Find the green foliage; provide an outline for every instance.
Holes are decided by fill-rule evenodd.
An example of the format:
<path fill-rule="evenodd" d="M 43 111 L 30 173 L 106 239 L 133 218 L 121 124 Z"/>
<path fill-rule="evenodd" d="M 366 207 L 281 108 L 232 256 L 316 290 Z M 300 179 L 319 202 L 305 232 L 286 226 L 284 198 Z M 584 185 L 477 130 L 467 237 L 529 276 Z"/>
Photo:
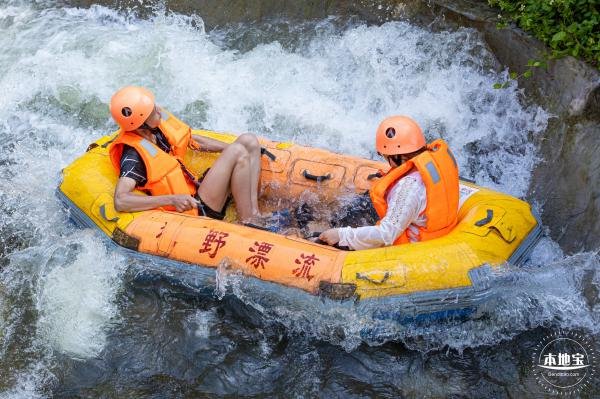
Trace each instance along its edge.
<path fill-rule="evenodd" d="M 509 80 L 502 83 L 495 83 L 493 86 L 494 89 L 504 89 L 510 86 L 510 80 L 517 80 L 521 78 L 529 78 L 533 75 L 533 71 L 537 68 L 547 68 L 547 63 L 543 61 L 535 60 L 528 60 L 526 67 L 527 68 L 523 73 L 519 75 L 518 73 L 513 71 L 509 73 Z"/>
<path fill-rule="evenodd" d="M 531 33 L 544 42 L 552 49 L 551 56 L 557 58 L 568 55 L 582 58 L 600 69 L 600 0 L 488 0 L 489 5 L 498 7 L 501 11 L 500 22 L 496 25 L 501 28 L 506 26 L 508 20 L 514 21 L 523 29 Z"/>

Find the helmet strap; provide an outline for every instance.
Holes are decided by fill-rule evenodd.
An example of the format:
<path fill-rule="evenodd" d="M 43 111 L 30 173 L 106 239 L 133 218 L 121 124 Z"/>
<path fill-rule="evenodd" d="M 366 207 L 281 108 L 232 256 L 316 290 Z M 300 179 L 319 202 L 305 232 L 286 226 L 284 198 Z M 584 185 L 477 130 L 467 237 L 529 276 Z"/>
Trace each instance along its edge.
<path fill-rule="evenodd" d="M 402 163 L 402 156 L 400 155 L 389 155 L 389 159 L 391 159 L 396 165 L 400 166 Z"/>

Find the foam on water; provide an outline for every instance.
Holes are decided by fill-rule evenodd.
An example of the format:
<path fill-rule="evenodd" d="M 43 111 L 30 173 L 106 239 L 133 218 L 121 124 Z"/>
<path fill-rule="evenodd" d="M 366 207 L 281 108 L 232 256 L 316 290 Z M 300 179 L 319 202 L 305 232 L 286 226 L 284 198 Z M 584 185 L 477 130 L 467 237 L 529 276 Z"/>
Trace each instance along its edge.
<path fill-rule="evenodd" d="M 17 355 L 25 366 L 19 373 L 2 378 L 2 385 L 14 381 L 11 396 L 31 397 L 40 394 L 39 388 L 52 384 L 52 352 L 66 354 L 74 358 L 86 358 L 98 355 L 105 343 L 107 328 L 119 317 L 115 302 L 125 261 L 107 250 L 99 235 L 73 229 L 54 195 L 61 169 L 74 159 L 99 134 L 89 127 L 108 128 L 106 115 L 100 116 L 106 107 L 93 92 L 87 93 L 86 84 L 93 84 L 95 71 L 85 61 L 85 45 L 76 51 L 77 43 L 69 33 L 72 21 L 66 13 L 40 10 L 24 5 L 0 9 L 1 43 L 5 50 L 0 57 L 0 91 L 0 134 L 2 150 L 2 177 L 0 184 L 3 216 L 0 221 L 3 254 L 10 253 L 2 275 L 3 292 L 12 300 L 5 304 L 10 323 L 4 331 L 3 346 L 4 353 L 21 340 L 25 329 L 31 347 Z M 25 285 L 30 287 L 30 294 L 22 290 Z M 33 322 L 27 312 L 35 315 Z M 17 308 L 31 306 L 31 310 Z"/>
<path fill-rule="evenodd" d="M 200 339 L 204 339 L 208 338 L 210 334 L 210 330 L 215 321 L 215 315 L 213 310 L 209 310 L 207 311 L 197 311 L 190 319 L 191 323 L 196 326 L 194 333 L 194 335 Z"/>
<path fill-rule="evenodd" d="M 98 240 L 98 236 L 87 233 L 47 249 L 49 256 L 48 262 L 42 268 L 40 286 L 37 291 L 37 306 L 40 316 L 38 323 L 39 332 L 48 340 L 52 347 L 72 356 L 85 358 L 97 355 L 105 345 L 105 331 L 112 323 L 117 322 L 118 310 L 114 301 L 120 287 L 121 267 L 124 263 L 120 255 L 108 252 L 103 242 Z"/>
<path fill-rule="evenodd" d="M 121 286 L 121 277 L 126 263 L 120 255 L 111 252 L 97 233 L 89 231 L 79 231 L 68 236 L 56 237 L 57 243 L 30 247 L 21 251 L 14 252 L 8 256 L 9 263 L 2 273 L 2 287 L 9 300 L 2 312 L 10 313 L 11 325 L 4 331 L 3 342 L 5 355 L 17 339 L 21 340 L 23 331 L 34 332 L 28 339 L 32 347 L 18 349 L 18 354 L 10 353 L 7 362 L 12 355 L 28 366 L 15 376 L 6 376 L 14 380 L 14 397 L 32 397 L 42 393 L 37 389 L 50 386 L 54 380 L 52 370 L 52 353 L 63 354 L 75 359 L 85 359 L 99 355 L 105 344 L 108 330 L 118 321 L 119 311 L 116 304 L 117 295 Z M 35 309 L 36 322 L 21 307 L 27 307 L 29 300 L 33 300 L 31 312 Z M 25 297 L 30 292 L 35 296 L 30 299 Z M 28 287 L 24 293 L 23 287 Z"/>
<path fill-rule="evenodd" d="M 545 129 L 549 115 L 537 106 L 524 104 L 517 86 L 495 91 L 491 86 L 507 76 L 493 71 L 494 60 L 474 30 L 432 33 L 399 21 L 378 26 L 354 25 L 339 31 L 327 20 L 294 49 L 275 37 L 243 51 L 229 46 L 204 32 L 201 18 L 160 12 L 146 21 L 96 5 L 88 9 L 54 8 L 14 1 L 0 7 L 0 132 L 0 227 L 2 256 L 11 253 L 0 278 L 4 355 L 23 329 L 38 357 L 24 352 L 23 367 L 14 375 L 0 378 L 1 384 L 32 395 L 52 380 L 51 372 L 34 374 L 52 368 L 52 353 L 84 359 L 100 354 L 106 343 L 106 334 L 120 314 L 115 302 L 126 261 L 104 246 L 97 235 L 73 229 L 54 197 L 61 169 L 83 152 L 89 143 L 115 128 L 107 112 L 108 99 L 117 88 L 129 84 L 152 87 L 160 104 L 196 127 L 237 132 L 250 131 L 276 138 L 368 157 L 373 156 L 373 132 L 380 120 L 389 114 L 409 114 L 422 124 L 430 139 L 441 136 L 451 143 L 465 177 L 474 177 L 479 183 L 517 195 L 525 195 L 537 156 L 531 138 Z M 457 348 L 497 343 L 525 330 L 548 323 L 598 330 L 598 309 L 586 305 L 581 286 L 584 273 L 599 262 L 593 253 L 564 258 L 553 242 L 547 242 L 536 251 L 534 266 L 501 277 L 506 284 L 488 318 L 421 330 L 380 324 L 383 339 L 402 340 L 422 350 L 447 345 Z M 233 290 L 242 299 L 293 332 L 323 339 L 353 350 L 364 340 L 361 330 L 374 320 L 348 304 L 321 303 L 317 300 L 272 302 L 253 291 Z M 197 338 L 206 339 L 213 314 L 197 313 Z M 13 298 L 33 314 L 31 321 L 6 298 Z"/>
<path fill-rule="evenodd" d="M 198 125 L 213 129 L 240 132 L 247 130 L 363 156 L 373 154 L 372 133 L 383 116 L 399 113 L 411 115 L 422 124 L 430 138 L 445 137 L 456 151 L 463 172 L 483 183 L 519 195 L 526 193 L 531 169 L 537 158 L 529 136 L 544 130 L 548 116 L 540 107 L 522 105 L 516 85 L 504 90 L 493 90 L 492 84 L 506 77 L 492 72 L 493 58 L 483 47 L 477 32 L 467 29 L 452 32 L 432 33 L 402 22 L 388 23 L 379 27 L 356 26 L 338 34 L 317 35 L 296 52 L 289 51 L 277 41 L 261 44 L 246 52 L 224 49 L 213 43 L 205 33 L 200 18 L 161 13 L 150 20 L 137 20 L 96 5 L 90 9 L 50 10 L 23 30 L 16 22 L 8 30 L 17 30 L 14 39 L 27 44 L 13 58 L 0 87 L 7 88 L 3 103 L 7 106 L 28 101 L 34 93 L 55 97 L 66 106 L 63 92 L 71 89 L 82 100 L 94 97 L 105 103 L 117 87 L 131 83 L 153 87 L 159 101 L 166 107 Z"/>
<path fill-rule="evenodd" d="M 0 392 L 0 398 L 5 399 L 31 399 L 46 398 L 49 396 L 42 391 L 42 387 L 47 387 L 52 385 L 55 381 L 55 377 L 48 369 L 48 365 L 46 361 L 38 361 L 33 363 L 19 373 L 12 387 L 4 392 Z"/>

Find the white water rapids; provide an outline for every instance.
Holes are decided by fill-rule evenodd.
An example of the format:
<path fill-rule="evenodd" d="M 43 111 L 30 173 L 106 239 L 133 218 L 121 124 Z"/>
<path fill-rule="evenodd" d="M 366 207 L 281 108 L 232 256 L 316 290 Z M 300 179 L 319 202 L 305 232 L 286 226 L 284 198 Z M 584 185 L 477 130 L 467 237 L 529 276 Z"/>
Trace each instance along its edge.
<path fill-rule="evenodd" d="M 539 161 L 533 139 L 545 130 L 550 115 L 538 106 L 526 103 L 516 83 L 504 90 L 493 90 L 493 83 L 507 79 L 507 72 L 496 73 L 494 60 L 476 31 L 464 29 L 434 33 L 401 21 L 377 26 L 358 24 L 339 27 L 333 19 L 313 24 L 312 29 L 292 30 L 283 37 L 271 32 L 243 51 L 233 44 L 245 27 L 239 26 L 206 33 L 201 17 L 159 12 L 145 20 L 98 5 L 87 9 L 56 7 L 22 1 L 0 1 L 0 252 L 2 258 L 0 277 L 0 370 L 0 386 L 8 397 L 48 396 L 61 373 L 61 361 L 96 359 L 107 347 L 108 339 L 117 327 L 136 323 L 123 315 L 123 278 L 132 260 L 105 244 L 97 233 L 75 229 L 53 194 L 63 168 L 85 151 L 88 144 L 115 129 L 106 108 L 112 92 L 127 84 L 151 87 L 161 105 L 195 127 L 234 132 L 247 132 L 366 157 L 373 157 L 373 131 L 384 116 L 401 113 L 413 116 L 423 127 L 429 139 L 444 137 L 455 152 L 463 175 L 491 188 L 526 197 L 533 167 Z M 489 318 L 436 328 L 384 327 L 384 341 L 401 340 L 419 351 L 447 346 L 460 350 L 507 341 L 519 333 L 554 323 L 563 328 L 579 328 L 599 334 L 600 317 L 598 306 L 585 295 L 585 285 L 598 287 L 600 276 L 592 273 L 592 281 L 585 282 L 586 271 L 598 268 L 598 254 L 583 253 L 568 258 L 547 238 L 538 247 L 528 268 L 512 271 Z M 264 317 L 279 319 L 291 334 L 303 334 L 354 350 L 362 342 L 357 329 L 364 320 L 346 307 L 324 309 L 316 307 L 310 316 L 300 308 L 280 307 L 264 310 Z M 219 318 L 208 308 L 188 317 L 198 339 L 206 339 Z M 333 329 L 345 331 L 342 338 L 330 336 Z M 238 293 L 251 307 L 255 300 Z M 272 351 L 263 341 L 264 357 Z"/>

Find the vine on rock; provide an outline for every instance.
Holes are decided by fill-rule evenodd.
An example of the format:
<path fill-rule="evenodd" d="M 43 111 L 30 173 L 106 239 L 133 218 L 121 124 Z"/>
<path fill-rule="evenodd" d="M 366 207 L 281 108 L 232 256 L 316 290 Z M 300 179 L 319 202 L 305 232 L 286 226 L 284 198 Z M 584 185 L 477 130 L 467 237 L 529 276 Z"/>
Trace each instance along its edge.
<path fill-rule="evenodd" d="M 568 55 L 585 60 L 594 66 L 600 69 L 600 0 L 488 0 L 489 5 L 500 8 L 498 28 L 506 27 L 509 21 L 514 21 L 524 30 L 531 33 L 551 48 L 550 58 L 560 58 Z M 539 62 L 532 59 L 531 63 Z M 531 68 L 525 72 L 530 72 Z"/>

